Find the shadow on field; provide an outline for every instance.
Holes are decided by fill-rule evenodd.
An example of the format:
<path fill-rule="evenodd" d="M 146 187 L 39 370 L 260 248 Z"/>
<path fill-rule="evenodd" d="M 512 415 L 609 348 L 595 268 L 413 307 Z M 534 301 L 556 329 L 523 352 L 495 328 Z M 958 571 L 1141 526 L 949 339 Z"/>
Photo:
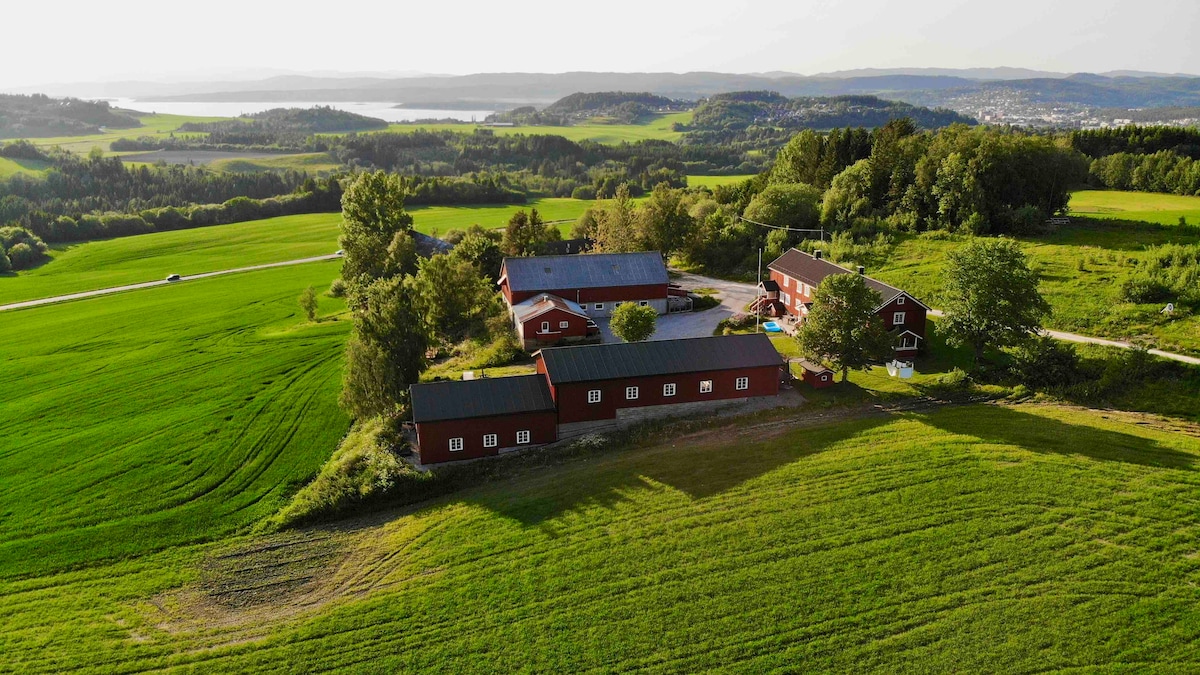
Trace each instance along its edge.
<path fill-rule="evenodd" d="M 973 437 L 985 442 L 1014 445 L 1036 453 L 1054 453 L 1066 455 L 1079 455 L 1102 461 L 1116 461 L 1155 467 L 1180 468 L 1191 468 L 1195 462 L 1195 456 L 1165 447 L 1153 440 L 1137 436 L 1090 426 L 1073 424 L 1000 406 L 971 406 L 962 408 L 943 410 L 918 417 L 927 424 L 951 433 Z"/>
<path fill-rule="evenodd" d="M 528 526 L 538 526 L 567 512 L 594 508 L 611 509 L 623 503 L 637 501 L 642 491 L 666 488 L 677 490 L 693 500 L 706 499 L 726 492 L 794 461 L 820 453 L 871 428 L 885 424 L 896 418 L 886 415 L 843 421 L 796 430 L 789 427 L 771 426 L 761 432 L 754 427 L 728 426 L 646 447 L 635 448 L 590 460 L 582 459 L 571 465 L 532 479 L 518 490 L 511 485 L 474 496 L 470 501 Z"/>

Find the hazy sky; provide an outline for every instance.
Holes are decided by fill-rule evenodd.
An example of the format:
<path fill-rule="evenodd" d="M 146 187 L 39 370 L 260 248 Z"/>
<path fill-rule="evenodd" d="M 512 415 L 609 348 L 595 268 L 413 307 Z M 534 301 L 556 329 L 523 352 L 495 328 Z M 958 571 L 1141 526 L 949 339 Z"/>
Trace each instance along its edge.
<path fill-rule="evenodd" d="M 781 70 L 807 74 L 851 68 L 1011 66 L 1071 72 L 1125 69 L 1200 73 L 1200 3 L 1195 0 L 992 0 L 908 0 L 706 2 L 602 0 L 598 2 L 496 0 L 492 2 L 323 0 L 316 2 L 214 0 L 186 3 L 155 0 L 4 2 L 5 52 L 11 56 L 0 64 L 0 89 L 41 83 L 248 74 L 259 68 L 304 71 L 420 71 L 433 73 L 607 71 L 689 71 L 759 72 Z"/>

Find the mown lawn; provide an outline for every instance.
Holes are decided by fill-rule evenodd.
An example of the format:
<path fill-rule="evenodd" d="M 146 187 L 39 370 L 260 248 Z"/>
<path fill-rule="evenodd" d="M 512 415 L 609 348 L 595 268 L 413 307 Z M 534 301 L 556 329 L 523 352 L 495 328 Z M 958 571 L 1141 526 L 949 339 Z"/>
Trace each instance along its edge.
<path fill-rule="evenodd" d="M 1185 311 L 1168 318 L 1160 313 L 1161 305 L 1140 305 L 1125 302 L 1121 296 L 1121 283 L 1135 268 L 1136 262 L 1145 257 L 1147 247 L 1171 242 L 1186 243 L 1200 241 L 1197 230 L 1134 222 L 1078 219 L 1053 234 L 1016 238 L 1042 275 L 1041 290 L 1054 309 L 1047 327 L 1095 336 L 1144 339 L 1163 349 L 1200 354 L 1200 316 L 1188 316 Z M 934 232 L 920 235 L 904 235 L 896 237 L 896 245 L 885 258 L 868 265 L 868 274 L 907 290 L 934 307 L 939 306 L 940 277 L 947 254 L 967 241 L 965 236 Z"/>
<path fill-rule="evenodd" d="M 608 144 L 631 143 L 646 139 L 675 141 L 682 137 L 682 132 L 672 131 L 672 125 L 677 122 L 687 125 L 692 119 L 692 112 L 683 112 L 658 115 L 644 124 L 610 124 L 597 121 L 569 126 L 543 126 L 487 127 L 469 123 L 455 124 L 400 123 L 390 125 L 385 131 L 393 133 L 405 133 L 417 130 L 440 131 L 446 130 L 462 133 L 472 133 L 477 129 L 485 129 L 500 136 L 518 135 L 557 135 L 576 142 L 586 140 Z"/>
<path fill-rule="evenodd" d="M 1191 224 L 1200 224 L 1200 197 L 1138 192 L 1085 190 L 1072 193 L 1069 207 L 1071 215 L 1107 219 L 1142 221 L 1170 225 L 1177 225 L 1181 217 Z"/>
<path fill-rule="evenodd" d="M 645 442 L 632 450 L 597 452 L 561 465 L 528 462 L 509 476 L 418 507 L 355 524 L 169 552 L 74 572 L 0 583 L 0 667 L 27 672 L 196 668 L 204 671 L 265 673 L 325 670 L 393 672 L 767 671 L 1000 672 L 1070 669 L 1189 671 L 1200 656 L 1200 521 L 1196 508 L 1200 440 L 1181 431 L 1062 407 L 973 405 L 917 414 L 883 415 L 797 428 L 739 426 Z"/>
<path fill-rule="evenodd" d="M 160 280 L 173 273 L 185 275 L 330 254 L 336 252 L 341 216 L 335 213 L 288 216 L 233 224 L 155 233 L 54 247 L 51 260 L 34 269 L 0 276 L 0 304 L 147 281 Z"/>
<path fill-rule="evenodd" d="M 730 175 L 718 176 L 696 175 L 688 175 L 687 178 L 688 187 L 703 187 L 714 188 L 718 186 L 733 184 L 755 177 L 752 173 L 745 175 Z"/>
<path fill-rule="evenodd" d="M 309 283 L 326 289 L 340 267 L 333 261 L 240 274 L 45 307 L 0 313 L 0 417 L 6 421 L 0 428 L 0 578 L 27 576 L 209 539 L 249 526 L 275 510 L 289 493 L 305 482 L 328 456 L 349 424 L 335 402 L 340 386 L 342 349 L 350 322 L 331 318 L 311 325 L 304 319 L 296 298 Z M 345 308 L 340 301 L 321 296 L 321 312 L 329 317 Z"/>

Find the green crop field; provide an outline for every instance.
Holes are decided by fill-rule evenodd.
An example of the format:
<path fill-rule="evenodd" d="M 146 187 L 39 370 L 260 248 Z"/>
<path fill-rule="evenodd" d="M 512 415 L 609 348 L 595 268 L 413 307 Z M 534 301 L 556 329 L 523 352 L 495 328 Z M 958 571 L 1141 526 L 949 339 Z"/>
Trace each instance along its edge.
<path fill-rule="evenodd" d="M 210 162 L 207 166 L 213 170 L 243 173 L 286 170 L 307 171 L 313 173 L 327 173 L 339 170 L 343 166 L 329 153 L 303 153 L 280 155 L 276 157 L 247 159 L 243 158 L 220 159 Z"/>
<path fill-rule="evenodd" d="M 55 249 L 49 262 L 32 270 L 0 276 L 0 304 L 160 279 L 174 273 L 186 275 L 329 254 L 337 250 L 340 214 L 306 214 L 217 226 L 156 233 L 69 245 Z"/>
<path fill-rule="evenodd" d="M 1170 242 L 1187 243 L 1200 241 L 1194 231 L 1139 223 L 1078 220 L 1049 235 L 1016 238 L 1042 275 L 1042 291 L 1054 309 L 1047 325 L 1052 328 L 1111 338 L 1144 338 L 1163 349 L 1200 354 L 1200 317 L 1181 314 L 1171 317 L 1160 315 L 1161 305 L 1135 305 L 1121 300 L 1120 284 L 1132 271 L 1137 260 L 1144 258 L 1146 247 Z M 937 307 L 940 279 L 946 254 L 967 241 L 967 237 L 936 232 L 919 235 L 898 235 L 895 247 L 875 266 L 868 265 L 868 273 L 882 280 L 906 289 L 933 306 Z"/>
<path fill-rule="evenodd" d="M 307 285 L 325 288 L 338 273 L 339 263 L 329 262 L 238 274 L 45 307 L 0 313 L 0 390 L 7 392 L 0 400 L 0 515 L 0 578 L 12 578 L 150 552 L 170 546 L 204 540 L 248 526 L 274 511 L 289 492 L 305 482 L 329 455 L 348 425 L 335 400 L 340 387 L 341 353 L 350 322 L 330 319 L 309 325 L 300 310 L 296 298 Z M 322 312 L 329 316 L 344 309 L 340 301 L 321 296 Z"/>
<path fill-rule="evenodd" d="M 597 200 L 582 200 L 567 198 L 543 198 L 531 200 L 524 204 L 444 206 L 414 206 L 406 208 L 414 218 L 414 229 L 426 234 L 443 234 L 451 229 L 464 229 L 476 223 L 487 229 L 495 229 L 504 227 L 512 215 L 519 210 L 537 209 L 544 221 L 567 220 L 573 221 L 559 225 L 563 235 L 567 236 L 575 220 L 589 208 L 597 204 Z"/>
<path fill-rule="evenodd" d="M 18 174 L 33 176 L 41 174 L 48 164 L 44 161 L 20 159 L 13 159 L 0 157 L 0 180 L 6 179 Z"/>
<path fill-rule="evenodd" d="M 707 176 L 697 175 L 687 175 L 687 182 L 689 187 L 703 187 L 714 188 L 721 185 L 725 185 L 734 184 L 754 177 L 753 173 L 746 175 Z"/>
<path fill-rule="evenodd" d="M 1138 192 L 1086 190 L 1073 193 L 1069 206 L 1070 214 L 1095 218 L 1141 221 L 1172 225 L 1177 224 L 1182 217 L 1190 224 L 1200 224 L 1200 197 Z"/>
<path fill-rule="evenodd" d="M 596 122 L 567 126 L 484 127 L 480 125 L 467 123 L 455 124 L 402 123 L 390 125 L 386 131 L 394 133 L 405 133 L 420 129 L 434 131 L 448 130 L 463 133 L 473 133 L 476 129 L 485 128 L 500 136 L 521 134 L 530 135 L 558 135 L 576 142 L 586 140 L 602 143 L 613 144 L 651 139 L 674 141 L 682 138 L 682 132 L 673 131 L 671 126 L 677 122 L 686 124 L 691 121 L 692 112 L 661 114 L 644 124 L 611 124 Z"/>
<path fill-rule="evenodd" d="M 806 411 L 774 414 L 763 427 L 745 423 L 647 441 L 632 450 L 600 451 L 566 463 L 511 461 L 498 479 L 429 503 L 352 523 L 167 551 L 73 571 L 0 581 L 0 669 L 24 672 L 182 670 L 264 673 L 329 670 L 385 672 L 786 671 L 969 672 L 1077 670 L 1188 671 L 1200 657 L 1200 536 L 1195 511 L 1200 440 L 1190 432 L 1149 419 L 1048 406 L 975 405 L 813 424 Z M 55 493 L 62 487 L 50 476 L 23 475 L 28 493 Z M 10 530 L 44 517 L 22 504 L 3 521 Z M 64 494 L 81 511 L 89 508 L 77 494 Z M 774 423 L 793 415 L 799 427 Z"/>
<path fill-rule="evenodd" d="M 29 139 L 34 145 L 45 147 L 57 146 L 76 152 L 87 153 L 95 146 L 107 151 L 111 142 L 121 138 L 136 138 L 142 136 L 151 136 L 173 132 L 181 125 L 190 122 L 205 122 L 218 121 L 227 118 L 158 114 L 150 114 L 139 117 L 142 126 L 130 129 L 110 129 L 98 134 L 75 136 L 40 138 Z"/>

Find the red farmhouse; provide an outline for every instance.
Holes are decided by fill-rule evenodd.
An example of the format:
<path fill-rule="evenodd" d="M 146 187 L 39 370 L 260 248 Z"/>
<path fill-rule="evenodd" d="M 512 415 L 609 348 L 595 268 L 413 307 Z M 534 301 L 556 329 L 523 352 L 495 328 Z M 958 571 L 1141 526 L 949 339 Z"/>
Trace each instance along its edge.
<path fill-rule="evenodd" d="M 590 317 L 607 317 L 618 304 L 632 302 L 653 307 L 662 315 L 668 311 L 668 276 L 661 254 L 657 252 L 570 255 L 505 258 L 500 271 L 499 287 L 510 307 L 541 294 L 550 294 L 578 304 Z"/>
<path fill-rule="evenodd" d="M 644 419 L 690 413 L 758 397 L 777 395 L 784 363 L 765 334 L 757 334 L 543 349 L 536 354 L 537 375 L 417 384 L 410 389 L 420 462 L 427 464 L 495 455 L 506 449 L 540 444 Z"/>
<path fill-rule="evenodd" d="M 763 312 L 773 316 L 791 316 L 803 321 L 812 303 L 816 288 L 824 278 L 836 274 L 850 274 L 854 272 L 822 258 L 820 250 L 812 255 L 793 248 L 769 264 L 770 278 L 762 283 L 763 297 L 757 302 Z M 897 356 L 908 357 L 915 355 L 926 334 L 926 315 L 929 308 L 906 292 L 864 275 L 866 285 L 879 293 L 881 300 L 876 312 L 896 337 L 895 350 Z M 863 267 L 858 267 L 858 274 L 864 274 Z"/>
<path fill-rule="evenodd" d="M 576 434 L 593 427 L 692 411 L 751 397 L 777 395 L 784 361 L 765 334 L 754 334 L 546 349 L 536 354 L 538 372 L 544 374 L 557 407 L 560 438 Z"/>
<path fill-rule="evenodd" d="M 544 378 L 539 375 L 520 376 L 461 381 L 448 381 L 414 385 L 410 389 L 412 409 L 421 462 L 427 464 L 494 455 L 503 449 L 548 443 L 556 440 L 556 417 L 555 406 Z"/>

